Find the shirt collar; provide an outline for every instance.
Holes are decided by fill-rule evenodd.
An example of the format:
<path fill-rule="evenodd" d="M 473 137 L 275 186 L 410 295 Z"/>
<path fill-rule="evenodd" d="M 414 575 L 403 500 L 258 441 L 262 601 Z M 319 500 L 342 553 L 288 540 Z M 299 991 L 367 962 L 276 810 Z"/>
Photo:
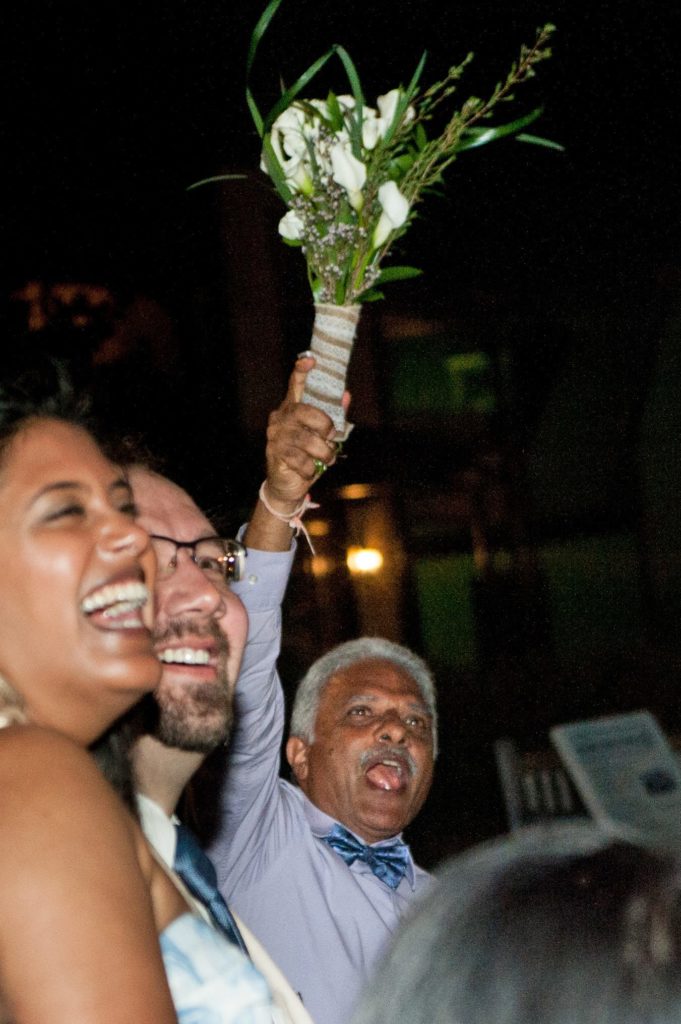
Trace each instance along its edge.
<path fill-rule="evenodd" d="M 139 792 L 135 795 L 143 830 L 162 859 L 171 868 L 174 862 L 177 834 L 174 826 L 178 819 L 174 815 L 170 818 L 157 803 L 147 796 Z"/>

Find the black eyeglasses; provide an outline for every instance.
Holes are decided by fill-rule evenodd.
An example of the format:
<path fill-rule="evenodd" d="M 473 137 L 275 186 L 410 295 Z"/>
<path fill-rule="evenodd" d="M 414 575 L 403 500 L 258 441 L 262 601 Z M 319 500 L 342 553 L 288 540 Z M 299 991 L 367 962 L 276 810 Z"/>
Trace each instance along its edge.
<path fill-rule="evenodd" d="M 219 584 L 231 581 L 235 582 L 241 579 L 245 568 L 246 547 L 236 540 L 214 536 L 201 537 L 193 541 L 181 541 L 160 535 L 150 534 L 158 563 L 158 575 L 160 579 L 169 578 L 176 569 L 179 548 L 186 549 L 195 565 L 211 580 Z"/>

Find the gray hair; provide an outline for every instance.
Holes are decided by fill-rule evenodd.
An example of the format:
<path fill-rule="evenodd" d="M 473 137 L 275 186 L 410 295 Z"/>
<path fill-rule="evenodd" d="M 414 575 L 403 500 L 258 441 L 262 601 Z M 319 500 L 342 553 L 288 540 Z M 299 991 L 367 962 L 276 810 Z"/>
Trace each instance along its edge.
<path fill-rule="evenodd" d="M 364 997 L 351 1024 L 390 1024 L 398 1019 L 414 1024 L 490 1024 L 572 1024 L 576 1021 L 597 1021 L 601 1024 L 676 1024 L 681 1018 L 681 865 L 677 855 L 642 845 L 642 841 L 587 825 L 540 826 L 468 851 L 438 869 L 438 879 L 412 916 L 405 919 Z"/>
<path fill-rule="evenodd" d="M 291 721 L 291 735 L 299 737 L 311 744 L 314 740 L 314 729 L 322 692 L 332 677 L 340 671 L 360 662 L 379 660 L 389 662 L 408 674 L 416 684 L 432 718 L 433 754 L 437 754 L 437 725 L 436 694 L 433 676 L 425 662 L 409 649 L 383 638 L 367 636 L 340 644 L 315 661 L 298 685 L 293 705 Z"/>

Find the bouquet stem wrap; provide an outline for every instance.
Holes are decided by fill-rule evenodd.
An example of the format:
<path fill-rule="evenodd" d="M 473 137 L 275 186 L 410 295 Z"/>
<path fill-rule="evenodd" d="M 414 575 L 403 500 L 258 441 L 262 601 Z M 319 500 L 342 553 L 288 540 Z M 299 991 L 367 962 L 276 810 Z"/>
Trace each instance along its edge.
<path fill-rule="evenodd" d="M 315 314 L 310 349 L 316 360 L 316 365 L 308 374 L 302 400 L 328 413 L 336 428 L 338 441 L 344 441 L 348 436 L 353 426 L 346 421 L 342 403 L 343 394 L 346 388 L 346 376 L 356 334 L 361 309 L 360 305 L 341 306 L 315 303 Z"/>

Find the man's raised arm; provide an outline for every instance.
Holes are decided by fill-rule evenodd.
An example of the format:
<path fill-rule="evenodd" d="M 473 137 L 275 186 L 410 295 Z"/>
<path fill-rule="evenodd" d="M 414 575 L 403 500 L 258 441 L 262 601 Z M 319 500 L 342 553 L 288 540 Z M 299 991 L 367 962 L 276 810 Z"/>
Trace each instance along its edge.
<path fill-rule="evenodd" d="M 240 535 L 248 550 L 244 579 L 232 586 L 247 608 L 249 619 L 248 639 L 235 693 L 235 724 L 228 756 L 228 768 L 221 795 L 221 821 L 209 850 L 217 865 L 223 891 L 228 894 L 257 875 L 258 836 L 264 832 L 274 833 L 282 827 L 278 783 L 284 723 L 284 702 L 276 667 L 281 644 L 281 607 L 295 552 L 294 536 L 298 531 L 296 519 L 312 485 L 319 475 L 319 464 L 332 465 L 336 458 L 335 430 L 329 417 L 318 409 L 300 403 L 306 374 L 314 364 L 314 358 L 302 357 L 297 360 L 283 404 L 269 418 L 266 453 L 267 475 L 249 523 Z"/>

